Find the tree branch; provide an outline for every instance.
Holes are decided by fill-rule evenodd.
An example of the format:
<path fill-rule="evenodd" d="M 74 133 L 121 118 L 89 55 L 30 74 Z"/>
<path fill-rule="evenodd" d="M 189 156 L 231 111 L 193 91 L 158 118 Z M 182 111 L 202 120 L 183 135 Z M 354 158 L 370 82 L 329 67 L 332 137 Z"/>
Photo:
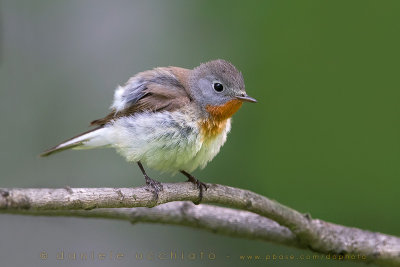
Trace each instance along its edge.
<path fill-rule="evenodd" d="M 252 213 L 241 213 L 242 211 L 204 205 L 194 206 L 185 206 L 189 211 L 193 211 L 193 215 L 182 215 L 175 220 L 171 217 L 160 215 L 172 212 L 173 206 L 160 206 L 150 212 L 139 209 L 112 211 L 108 210 L 93 210 L 86 213 L 88 215 L 116 216 L 121 218 L 130 212 L 143 214 L 139 221 L 147 221 L 198 226 L 213 231 L 229 234 L 235 233 L 240 236 L 256 238 L 260 238 L 258 230 L 263 229 L 265 235 L 269 235 L 272 229 L 277 230 L 277 237 L 272 237 L 272 241 L 302 248 L 306 247 L 314 251 L 326 254 L 357 255 L 362 255 L 367 258 L 362 262 L 372 262 L 384 265 L 400 266 L 400 238 L 391 236 L 338 225 L 311 218 L 281 204 L 249 191 L 225 186 L 212 184 L 204 193 L 202 202 L 219 204 L 255 213 L 261 216 L 247 218 L 254 220 L 254 228 L 248 227 L 245 232 L 241 226 L 246 226 L 246 218 Z M 164 190 L 160 192 L 158 200 L 147 187 L 131 188 L 102 188 L 28 189 L 0 189 L 0 213 L 33 213 L 48 215 L 52 212 L 59 215 L 73 214 L 77 216 L 85 213 L 79 210 L 90 210 L 96 208 L 119 208 L 150 207 L 174 201 L 197 201 L 199 192 L 191 183 L 175 183 L 173 184 L 163 184 Z M 271 220 L 275 221 L 285 228 L 269 228 Z M 232 218 L 241 218 L 236 225 Z M 260 221 L 262 217 L 270 218 L 268 221 Z M 177 213 L 182 212 L 182 206 L 178 207 Z M 227 227 L 221 227 L 222 220 Z M 287 233 L 288 228 L 293 236 Z M 166 208 L 165 213 L 160 213 Z"/>
<path fill-rule="evenodd" d="M 195 205 L 191 202 L 187 201 L 176 201 L 167 203 L 151 208 L 142 207 L 134 208 L 102 208 L 90 210 L 19 210 L 17 214 L 25 215 L 44 216 L 63 216 L 74 217 L 97 218 L 125 220 L 135 223 L 141 222 L 150 223 L 156 223 L 174 225 L 180 225 L 203 229 L 215 233 L 238 237 L 261 240 L 299 248 L 305 248 L 298 241 L 293 233 L 288 229 L 269 219 L 247 211 L 243 211 L 203 204 Z"/>

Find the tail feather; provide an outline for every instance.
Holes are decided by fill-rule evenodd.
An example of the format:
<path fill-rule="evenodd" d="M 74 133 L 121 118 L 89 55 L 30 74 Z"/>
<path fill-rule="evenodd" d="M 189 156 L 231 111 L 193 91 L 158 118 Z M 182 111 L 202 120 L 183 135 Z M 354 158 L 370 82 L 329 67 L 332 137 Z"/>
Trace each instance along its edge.
<path fill-rule="evenodd" d="M 41 157 L 45 157 L 50 155 L 56 153 L 69 149 L 76 148 L 84 148 L 85 143 L 91 140 L 96 137 L 100 137 L 98 136 L 100 135 L 95 133 L 100 131 L 98 130 L 104 129 L 103 126 L 100 126 L 95 128 L 78 135 L 63 142 L 47 150 L 40 154 Z"/>

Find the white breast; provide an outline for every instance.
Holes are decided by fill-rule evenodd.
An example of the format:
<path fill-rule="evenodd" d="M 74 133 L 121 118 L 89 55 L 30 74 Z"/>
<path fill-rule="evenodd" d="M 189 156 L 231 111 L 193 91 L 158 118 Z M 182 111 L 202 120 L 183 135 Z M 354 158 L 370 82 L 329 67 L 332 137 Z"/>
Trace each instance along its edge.
<path fill-rule="evenodd" d="M 229 118 L 225 128 L 221 133 L 211 140 L 203 142 L 198 124 L 191 113 L 181 113 L 176 111 L 174 112 L 160 112 L 158 113 L 146 112 L 127 117 L 122 117 L 109 125 L 108 138 L 111 142 L 113 147 L 129 161 L 140 161 L 152 168 L 162 171 L 170 172 L 174 173 L 180 170 L 191 172 L 199 167 L 204 168 L 208 162 L 214 158 L 226 140 L 227 134 L 230 130 L 230 120 Z"/>

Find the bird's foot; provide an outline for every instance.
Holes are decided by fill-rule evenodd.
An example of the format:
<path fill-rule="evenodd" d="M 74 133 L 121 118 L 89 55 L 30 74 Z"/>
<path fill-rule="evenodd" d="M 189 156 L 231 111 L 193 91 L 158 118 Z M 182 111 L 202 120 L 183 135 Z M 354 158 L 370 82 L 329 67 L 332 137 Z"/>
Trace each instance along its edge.
<path fill-rule="evenodd" d="M 161 183 L 153 179 L 146 175 L 144 175 L 146 183 L 147 186 L 151 188 L 155 195 L 157 200 L 158 200 L 158 193 L 163 190 L 163 187 Z"/>
<path fill-rule="evenodd" d="M 192 175 L 188 173 L 185 171 L 181 171 L 181 173 L 185 175 L 188 179 L 187 182 L 190 182 L 196 185 L 197 189 L 199 189 L 199 200 L 197 201 L 193 201 L 194 204 L 199 205 L 202 200 L 203 196 L 203 192 L 207 190 L 208 189 L 208 185 L 202 182 L 197 179 Z"/>
<path fill-rule="evenodd" d="M 143 166 L 141 162 L 139 160 L 137 163 L 145 179 L 147 187 L 148 186 L 154 192 L 156 200 L 157 201 L 159 196 L 158 193 L 163 190 L 163 187 L 161 183 L 155 180 L 150 178 L 145 171 Z"/>

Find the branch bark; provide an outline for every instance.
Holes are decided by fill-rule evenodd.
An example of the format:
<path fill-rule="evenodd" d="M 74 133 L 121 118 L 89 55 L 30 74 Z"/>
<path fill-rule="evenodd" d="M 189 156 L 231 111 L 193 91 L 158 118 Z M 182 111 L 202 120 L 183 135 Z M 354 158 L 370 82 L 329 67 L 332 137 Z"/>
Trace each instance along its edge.
<path fill-rule="evenodd" d="M 63 216 L 74 217 L 97 218 L 125 220 L 135 223 L 143 222 L 148 223 L 154 223 L 174 225 L 181 225 L 206 230 L 215 233 L 238 237 L 261 240 L 299 248 L 305 248 L 298 241 L 293 233 L 288 229 L 269 219 L 247 211 L 243 211 L 203 204 L 195 205 L 191 202 L 187 201 L 176 201 L 149 208 L 144 207 L 132 208 L 102 208 L 90 210 L 18 210 L 17 214 L 39 216 Z"/>
<path fill-rule="evenodd" d="M 56 189 L 0 189 L 0 213 L 7 213 L 98 217 L 122 219 L 137 221 L 178 224 L 202 228 L 220 233 L 250 238 L 256 238 L 302 248 L 308 248 L 316 252 L 327 254 L 354 255 L 360 255 L 364 256 L 363 262 L 371 262 L 388 266 L 400 266 L 400 238 L 379 233 L 375 233 L 354 228 L 334 224 L 315 219 L 267 198 L 246 190 L 219 185 L 210 184 L 208 190 L 204 192 L 202 202 L 218 204 L 242 210 L 242 211 L 207 205 L 190 205 L 185 202 L 165 204 L 174 201 L 198 201 L 199 191 L 191 183 L 174 183 L 172 184 L 163 184 L 164 190 L 159 194 L 158 200 L 147 187 L 131 188 L 72 188 Z M 164 204 L 152 209 L 134 207 L 153 207 L 160 204 Z M 114 209 L 116 208 L 136 208 L 134 209 Z"/>

